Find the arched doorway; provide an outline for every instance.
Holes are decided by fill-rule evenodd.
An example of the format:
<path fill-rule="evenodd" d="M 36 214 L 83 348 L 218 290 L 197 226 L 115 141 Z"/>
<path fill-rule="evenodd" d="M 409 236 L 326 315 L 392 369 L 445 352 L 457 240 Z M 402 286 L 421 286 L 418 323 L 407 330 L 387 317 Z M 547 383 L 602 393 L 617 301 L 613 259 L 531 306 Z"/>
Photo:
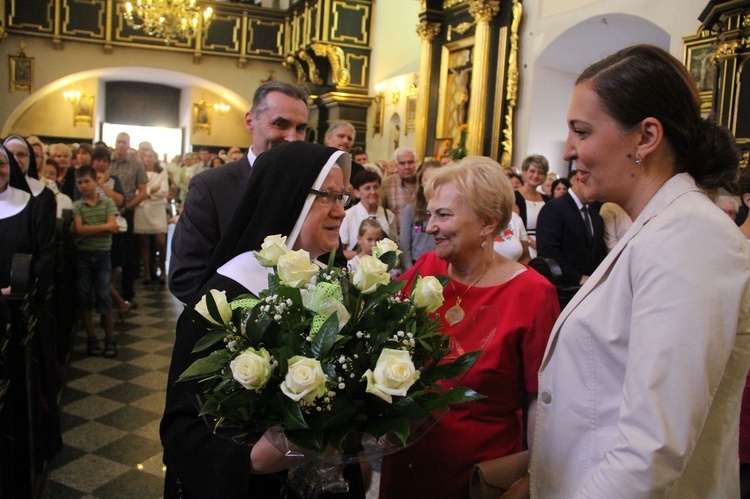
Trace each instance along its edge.
<path fill-rule="evenodd" d="M 641 17 L 625 14 L 612 13 L 589 18 L 568 29 L 551 42 L 536 60 L 534 68 L 528 138 L 526 152 L 518 158 L 518 163 L 526 154 L 543 154 L 549 159 L 551 171 L 561 174 L 567 174 L 568 165 L 562 160 L 563 150 L 567 134 L 566 119 L 570 99 L 577 76 L 589 65 L 627 46 L 640 43 L 648 43 L 669 51 L 670 36 L 666 31 L 650 21 Z"/>
<path fill-rule="evenodd" d="M 179 117 L 179 126 L 185 130 L 183 148 L 188 149 L 192 144 L 211 145 L 235 145 L 246 148 L 251 142 L 249 134 L 244 130 L 244 115 L 251 105 L 248 101 L 222 85 L 197 76 L 174 71 L 142 67 L 116 67 L 90 70 L 72 74 L 49 83 L 28 96 L 9 116 L 2 128 L 2 137 L 12 133 L 23 135 L 39 135 L 66 138 L 92 142 L 101 139 L 101 126 L 105 115 L 106 83 L 116 81 L 160 83 L 180 90 Z M 214 116 L 212 127 L 208 129 L 193 127 L 193 106 L 201 100 L 211 105 L 221 103 L 231 107 L 227 113 Z M 64 92 L 73 90 L 85 92 L 94 97 L 90 123 L 76 123 L 74 107 L 64 98 Z"/>

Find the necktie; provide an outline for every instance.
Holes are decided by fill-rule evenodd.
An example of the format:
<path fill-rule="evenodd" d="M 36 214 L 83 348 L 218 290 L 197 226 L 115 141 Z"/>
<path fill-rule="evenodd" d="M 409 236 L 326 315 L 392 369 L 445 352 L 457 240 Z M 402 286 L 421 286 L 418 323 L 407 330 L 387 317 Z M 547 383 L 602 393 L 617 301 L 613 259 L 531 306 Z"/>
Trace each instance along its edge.
<path fill-rule="evenodd" d="M 580 209 L 582 210 L 584 221 L 586 227 L 586 231 L 587 239 L 591 239 L 593 236 L 593 228 L 589 214 L 588 206 L 587 205 Z"/>

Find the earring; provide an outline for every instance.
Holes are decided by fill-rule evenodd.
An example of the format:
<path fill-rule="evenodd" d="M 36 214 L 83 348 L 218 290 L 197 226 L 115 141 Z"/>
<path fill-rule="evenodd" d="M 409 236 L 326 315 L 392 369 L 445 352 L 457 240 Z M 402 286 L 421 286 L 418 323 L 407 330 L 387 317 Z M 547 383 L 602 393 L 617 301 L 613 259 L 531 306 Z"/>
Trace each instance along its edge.
<path fill-rule="evenodd" d="M 636 165 L 640 165 L 642 161 L 640 157 L 636 157 L 635 162 Z"/>
<path fill-rule="evenodd" d="M 483 240 L 480 246 L 483 251 L 485 249 L 487 245 L 487 241 L 485 240 Z"/>

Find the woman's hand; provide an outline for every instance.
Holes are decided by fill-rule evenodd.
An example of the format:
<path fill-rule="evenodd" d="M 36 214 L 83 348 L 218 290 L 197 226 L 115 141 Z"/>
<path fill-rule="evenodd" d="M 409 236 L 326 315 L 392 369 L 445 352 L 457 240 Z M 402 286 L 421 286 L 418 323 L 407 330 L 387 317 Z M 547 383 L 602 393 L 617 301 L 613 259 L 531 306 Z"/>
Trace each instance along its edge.
<path fill-rule="evenodd" d="M 525 476 L 514 483 L 504 494 L 499 497 L 502 499 L 526 499 L 530 498 L 530 475 L 526 474 Z"/>
<path fill-rule="evenodd" d="M 268 432 L 265 433 L 252 448 L 250 458 L 250 471 L 254 474 L 266 474 L 278 472 L 301 464 L 305 462 L 306 458 L 302 456 L 296 457 L 289 457 L 285 455 L 277 448 L 273 445 L 267 436 Z"/>

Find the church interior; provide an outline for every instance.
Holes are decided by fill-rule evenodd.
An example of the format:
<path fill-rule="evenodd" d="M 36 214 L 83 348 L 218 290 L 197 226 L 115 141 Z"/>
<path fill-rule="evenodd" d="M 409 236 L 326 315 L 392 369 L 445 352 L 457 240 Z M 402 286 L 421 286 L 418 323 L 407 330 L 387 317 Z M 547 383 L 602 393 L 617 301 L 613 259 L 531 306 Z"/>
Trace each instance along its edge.
<path fill-rule="evenodd" d="M 507 168 L 517 168 L 525 156 L 538 153 L 550 159 L 550 171 L 565 176 L 572 166 L 562 159 L 567 132 L 566 113 L 577 75 L 588 65 L 626 46 L 644 42 L 663 48 L 685 63 L 701 93 L 702 111 L 733 131 L 746 163 L 750 145 L 750 88 L 745 64 L 750 58 L 750 1 L 688 0 L 269 0 L 197 0 L 198 13 L 195 20 L 174 28 L 176 35 L 129 13 L 153 0 L 1 0 L 0 5 L 0 56 L 7 70 L 1 71 L 0 136 L 36 136 L 46 143 L 106 143 L 112 147 L 118 133 L 127 129 L 134 144 L 148 139 L 160 157 L 169 158 L 206 147 L 212 154 L 236 146 L 246 150 L 253 142 L 243 123 L 258 85 L 275 80 L 303 84 L 310 92 L 306 140 L 321 143 L 328 125 L 341 119 L 352 123 L 356 132 L 354 145 L 365 149 L 371 162 L 392 160 L 396 148 L 413 147 L 419 162 L 440 156 L 444 148 L 464 140 L 467 154 L 488 156 Z M 139 283 L 139 307 L 116 324 L 120 349 L 116 359 L 87 357 L 81 329 L 66 312 L 60 291 L 50 294 L 51 316 L 38 318 L 23 307 L 23 291 L 8 300 L 16 300 L 15 320 L 23 319 L 21 339 L 6 315 L 0 346 L 0 497 L 161 497 L 164 473 L 158 431 L 175 322 L 183 306 L 163 288 Z M 45 429 L 37 423 L 40 366 L 29 339 L 44 327 L 56 328 L 61 355 L 54 363 L 60 384 L 52 411 L 62 433 L 63 449 L 52 456 L 45 448 Z M 12 369 L 11 355 L 23 357 L 23 365 Z M 378 497 L 375 482 L 367 497 Z"/>

